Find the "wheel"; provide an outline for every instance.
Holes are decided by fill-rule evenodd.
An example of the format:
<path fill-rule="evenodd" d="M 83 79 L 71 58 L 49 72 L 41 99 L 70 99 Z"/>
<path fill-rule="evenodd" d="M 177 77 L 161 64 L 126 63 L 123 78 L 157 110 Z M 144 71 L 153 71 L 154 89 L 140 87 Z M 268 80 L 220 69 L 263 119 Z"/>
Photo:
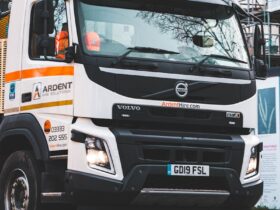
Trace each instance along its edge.
<path fill-rule="evenodd" d="M 28 151 L 19 151 L 10 155 L 6 161 L 3 167 L 2 171 L 0 175 L 0 204 L 1 210 L 36 210 L 40 209 L 40 175 L 37 163 L 32 153 Z"/>

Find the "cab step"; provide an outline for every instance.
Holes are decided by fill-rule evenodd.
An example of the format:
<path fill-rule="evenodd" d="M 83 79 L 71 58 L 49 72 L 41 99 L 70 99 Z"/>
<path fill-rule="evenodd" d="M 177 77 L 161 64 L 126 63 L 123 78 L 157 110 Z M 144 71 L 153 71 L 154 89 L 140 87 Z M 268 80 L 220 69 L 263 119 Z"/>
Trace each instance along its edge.
<path fill-rule="evenodd" d="M 44 192 L 42 193 L 41 194 L 41 202 L 44 203 L 70 203 L 70 198 L 68 197 L 71 197 L 64 192 Z"/>

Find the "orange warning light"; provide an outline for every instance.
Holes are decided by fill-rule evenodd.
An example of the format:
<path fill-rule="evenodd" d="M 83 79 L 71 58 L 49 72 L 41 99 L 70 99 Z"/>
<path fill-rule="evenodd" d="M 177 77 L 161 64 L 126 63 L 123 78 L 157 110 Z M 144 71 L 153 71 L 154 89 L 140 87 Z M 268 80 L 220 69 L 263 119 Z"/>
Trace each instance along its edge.
<path fill-rule="evenodd" d="M 45 120 L 44 127 L 44 132 L 47 134 L 49 134 L 51 130 L 51 123 L 48 119 L 46 122 Z"/>

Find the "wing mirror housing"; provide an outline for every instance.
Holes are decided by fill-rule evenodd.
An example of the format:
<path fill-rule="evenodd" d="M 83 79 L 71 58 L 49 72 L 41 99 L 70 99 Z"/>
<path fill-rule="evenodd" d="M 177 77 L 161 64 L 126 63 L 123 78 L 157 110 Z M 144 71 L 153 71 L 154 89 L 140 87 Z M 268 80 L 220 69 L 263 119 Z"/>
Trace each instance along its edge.
<path fill-rule="evenodd" d="M 257 26 L 256 24 L 254 32 L 254 54 L 255 58 L 259 59 L 263 59 L 265 55 L 266 54 L 262 54 L 266 52 L 264 51 L 265 52 L 261 51 L 265 48 L 265 41 L 261 31 L 258 24 Z"/>
<path fill-rule="evenodd" d="M 244 10 L 237 4 L 233 4 L 234 8 L 241 17 L 244 18 L 249 17 L 253 19 L 257 24 L 255 25 L 254 34 L 254 55 L 252 56 L 252 60 L 254 64 L 255 75 L 257 79 L 263 79 L 263 80 L 267 78 L 268 71 L 268 67 L 266 57 L 265 44 L 264 28 L 263 21 L 259 18 L 249 13 L 248 13 Z"/>
<path fill-rule="evenodd" d="M 261 79 L 263 80 L 267 78 L 268 70 L 268 66 L 266 63 L 266 62 L 265 41 L 263 33 L 260 29 L 259 25 L 258 24 L 255 26 L 254 37 L 254 58 L 255 74 L 257 79 Z"/>
<path fill-rule="evenodd" d="M 50 51 L 54 49 L 54 40 L 48 36 L 50 35 L 48 34 L 52 34 L 54 30 L 54 9 L 53 0 L 37 0 L 35 3 L 33 10 L 32 25 L 32 33 L 37 36 L 37 51 L 40 52 L 40 55 L 44 55 L 47 61 L 47 56 L 53 53 Z"/>
<path fill-rule="evenodd" d="M 54 12 L 53 1 L 51 0 L 37 0 L 34 6 L 33 16 L 32 21 L 33 19 L 32 26 L 32 32 L 39 35 L 42 34 L 46 33 L 50 34 L 53 33 L 54 25 Z"/>
<path fill-rule="evenodd" d="M 43 56 L 56 56 L 54 55 L 55 49 L 55 39 L 44 35 L 39 35 L 38 37 L 37 35 L 36 41 L 37 51 L 38 55 Z M 46 51 L 44 50 L 45 48 L 46 50 Z"/>
<path fill-rule="evenodd" d="M 265 80 L 267 78 L 268 70 L 268 65 L 264 63 L 264 61 L 260 59 L 255 59 L 255 74 L 257 79 Z"/>
<path fill-rule="evenodd" d="M 214 46 L 214 39 L 210 36 L 206 36 L 194 35 L 192 39 L 194 44 L 199 47 L 204 48 L 210 48 Z"/>

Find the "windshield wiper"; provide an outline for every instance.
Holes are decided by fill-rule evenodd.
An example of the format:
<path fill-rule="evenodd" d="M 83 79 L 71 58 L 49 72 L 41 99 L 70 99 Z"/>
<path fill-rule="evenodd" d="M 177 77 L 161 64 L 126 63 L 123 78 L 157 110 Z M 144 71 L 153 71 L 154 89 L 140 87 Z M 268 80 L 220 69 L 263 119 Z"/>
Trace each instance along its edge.
<path fill-rule="evenodd" d="M 127 51 L 118 57 L 116 61 L 114 63 L 113 61 L 113 66 L 115 66 L 121 63 L 130 53 L 135 52 L 148 53 L 165 54 L 181 54 L 178 52 L 170 51 L 162 49 L 157 48 L 145 47 L 140 47 L 136 46 L 138 47 L 128 48 L 127 47 Z"/>
<path fill-rule="evenodd" d="M 203 55 L 205 56 L 207 56 L 198 63 L 194 66 L 192 70 L 198 70 L 203 73 L 203 70 L 201 70 L 201 66 L 210 58 L 215 58 L 219 59 L 232 61 L 235 62 L 247 64 L 247 62 L 245 62 L 245 61 L 234 58 L 227 57 L 227 56 L 212 54 L 208 55 Z"/>

